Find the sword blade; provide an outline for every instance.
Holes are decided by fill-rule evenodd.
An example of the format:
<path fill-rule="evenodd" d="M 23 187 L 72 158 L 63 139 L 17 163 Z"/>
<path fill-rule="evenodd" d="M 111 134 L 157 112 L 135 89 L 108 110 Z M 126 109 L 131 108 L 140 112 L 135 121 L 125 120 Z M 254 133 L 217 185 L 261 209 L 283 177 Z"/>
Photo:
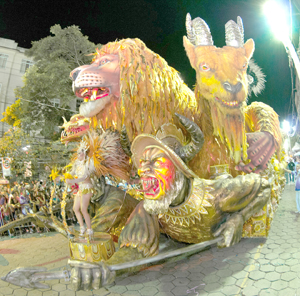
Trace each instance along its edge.
<path fill-rule="evenodd" d="M 218 238 L 208 241 L 203 242 L 196 244 L 191 245 L 180 249 L 168 252 L 163 253 L 156 256 L 151 257 L 138 260 L 136 260 L 124 263 L 112 265 L 108 265 L 108 267 L 111 271 L 115 271 L 129 268 L 137 266 L 151 263 L 159 261 L 168 258 L 184 254 L 190 252 L 200 250 L 206 247 L 217 243 L 224 239 L 222 238 L 224 237 L 218 237 Z"/>

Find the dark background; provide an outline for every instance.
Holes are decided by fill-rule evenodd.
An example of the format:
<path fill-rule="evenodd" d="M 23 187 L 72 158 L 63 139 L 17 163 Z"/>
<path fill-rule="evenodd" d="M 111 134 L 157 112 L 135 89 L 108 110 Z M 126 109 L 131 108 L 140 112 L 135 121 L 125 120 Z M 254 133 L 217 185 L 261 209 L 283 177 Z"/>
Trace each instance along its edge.
<path fill-rule="evenodd" d="M 246 1 L 234 0 L 188 0 L 184 1 L 176 0 L 117 0 L 113 1 L 95 0 L 59 0 L 0 0 L 0 37 L 13 39 L 22 47 L 29 48 L 32 42 L 50 35 L 50 27 L 55 24 L 60 24 L 63 28 L 72 25 L 76 25 L 80 27 L 83 34 L 89 36 L 90 41 L 103 44 L 117 39 L 128 38 L 139 38 L 145 42 L 148 47 L 166 59 L 169 64 L 181 73 L 183 79 L 192 89 L 195 83 L 195 74 L 184 51 L 182 39 L 185 34 L 185 19 L 187 12 L 191 13 L 192 18 L 199 16 L 205 20 L 209 26 L 216 46 L 221 47 L 225 45 L 225 23 L 232 18 L 235 22 L 238 15 L 243 19 L 246 40 L 253 37 L 256 47 L 254 54 L 254 59 L 266 75 L 266 87 L 263 93 L 257 98 L 253 96 L 249 101 L 261 101 L 273 107 L 280 116 L 281 121 L 295 112 L 291 98 L 292 87 L 288 56 L 282 43 L 274 38 L 263 14 L 263 0 L 250 0 Z M 293 40 L 297 50 L 298 42 L 299 27 L 297 19 L 299 17 L 297 8 L 299 0 L 292 1 L 294 31 Z M 289 1 L 281 0 L 288 6 Z"/>

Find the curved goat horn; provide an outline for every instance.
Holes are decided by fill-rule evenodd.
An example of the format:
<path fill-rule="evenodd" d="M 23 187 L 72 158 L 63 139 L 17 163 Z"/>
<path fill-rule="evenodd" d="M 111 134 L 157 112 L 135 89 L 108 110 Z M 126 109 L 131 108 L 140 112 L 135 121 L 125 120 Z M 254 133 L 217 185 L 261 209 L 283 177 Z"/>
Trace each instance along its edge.
<path fill-rule="evenodd" d="M 131 151 L 131 145 L 127 132 L 125 125 L 123 125 L 121 130 L 120 141 L 122 147 L 126 155 L 128 155 L 130 158 L 132 154 Z"/>
<path fill-rule="evenodd" d="M 200 45 L 213 45 L 213 42 L 209 27 L 208 26 L 204 20 L 199 17 L 195 18 L 192 22 L 190 14 L 188 13 L 186 17 L 186 24 L 187 36 L 189 40 L 192 44 L 197 46 Z"/>
<path fill-rule="evenodd" d="M 240 29 L 242 41 L 243 45 L 244 43 L 244 30 L 242 18 L 239 16 L 237 18 L 237 23 Z"/>
<path fill-rule="evenodd" d="M 200 151 L 203 145 L 204 141 L 204 137 L 202 132 L 198 125 L 192 121 L 183 116 L 176 113 L 175 114 L 178 118 L 180 122 L 190 134 L 191 136 L 191 142 L 180 149 L 179 154 L 180 158 L 186 163 L 193 159 L 196 154 Z"/>
<path fill-rule="evenodd" d="M 226 44 L 227 46 L 238 47 L 243 47 L 244 43 L 244 31 L 242 19 L 239 16 L 237 19 L 237 23 L 236 23 L 232 20 L 228 21 L 225 25 L 225 34 Z"/>
<path fill-rule="evenodd" d="M 191 16 L 188 12 L 186 18 L 186 25 L 187 37 L 192 44 L 195 45 L 196 39 L 195 32 L 193 30 Z"/>

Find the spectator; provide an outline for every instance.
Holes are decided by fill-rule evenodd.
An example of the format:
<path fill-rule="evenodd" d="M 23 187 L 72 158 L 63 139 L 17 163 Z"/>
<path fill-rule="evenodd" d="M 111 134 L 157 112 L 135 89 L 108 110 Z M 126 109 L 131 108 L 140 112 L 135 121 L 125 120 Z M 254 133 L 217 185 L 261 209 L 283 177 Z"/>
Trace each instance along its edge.
<path fill-rule="evenodd" d="M 296 213 L 300 213 L 300 166 L 299 163 L 296 167 L 296 171 L 287 171 L 291 174 L 295 175 L 296 178 L 295 183 L 296 199 L 296 205 L 297 211 L 294 212 Z"/>
<path fill-rule="evenodd" d="M 33 212 L 29 205 L 29 199 L 27 195 L 26 197 L 26 192 L 24 188 L 22 188 L 20 192 L 19 201 L 21 207 L 21 211 L 24 216 L 28 215 L 26 214 L 29 213 L 33 213 Z"/>
<path fill-rule="evenodd" d="M 288 170 L 292 172 L 290 173 L 289 174 L 289 180 L 288 184 L 294 182 L 294 175 L 293 173 L 295 169 L 295 164 L 293 158 L 290 158 L 290 160 L 288 164 Z"/>

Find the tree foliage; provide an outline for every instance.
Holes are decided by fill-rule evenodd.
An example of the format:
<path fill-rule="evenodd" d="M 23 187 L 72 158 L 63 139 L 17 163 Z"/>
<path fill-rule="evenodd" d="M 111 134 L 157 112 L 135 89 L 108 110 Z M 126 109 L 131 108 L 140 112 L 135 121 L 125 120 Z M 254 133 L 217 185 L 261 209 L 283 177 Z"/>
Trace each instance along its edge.
<path fill-rule="evenodd" d="M 7 107 L 5 112 L 2 113 L 3 117 L 4 118 L 0 120 L 3 122 L 5 122 L 10 125 L 16 127 L 21 127 L 21 118 L 23 118 L 23 110 L 21 107 L 21 101 L 20 99 L 10 106 Z"/>
<path fill-rule="evenodd" d="M 50 29 L 51 35 L 38 41 L 32 42 L 32 47 L 24 53 L 36 63 L 28 69 L 23 77 L 24 86 L 16 89 L 16 96 L 21 99 L 7 109 L 4 114 L 4 121 L 11 125 L 20 126 L 27 132 L 32 131 L 37 131 L 42 136 L 53 140 L 58 139 L 60 134 L 58 128 L 62 123 L 62 116 L 68 118 L 75 113 L 65 109 L 70 109 L 69 103 L 76 98 L 72 91 L 72 83 L 69 77 L 69 73 L 75 68 L 83 64 L 91 63 L 92 57 L 91 53 L 95 52 L 95 48 L 100 47 L 89 41 L 87 36 L 83 36 L 78 26 L 72 26 L 62 29 L 59 25 L 55 25 Z M 60 99 L 60 108 L 53 107 L 53 99 Z"/>
<path fill-rule="evenodd" d="M 33 176 L 38 176 L 40 173 L 45 171 L 47 165 L 50 169 L 57 165 L 63 167 L 69 162 L 72 146 L 67 147 L 59 141 L 49 142 L 36 138 L 35 135 L 30 135 L 20 128 L 14 127 L 4 134 L 4 135 L 0 140 L 0 155 L 3 157 L 11 157 L 11 169 L 13 178 L 24 179 L 24 176 L 26 168 L 26 162 L 31 162 L 31 169 Z"/>

